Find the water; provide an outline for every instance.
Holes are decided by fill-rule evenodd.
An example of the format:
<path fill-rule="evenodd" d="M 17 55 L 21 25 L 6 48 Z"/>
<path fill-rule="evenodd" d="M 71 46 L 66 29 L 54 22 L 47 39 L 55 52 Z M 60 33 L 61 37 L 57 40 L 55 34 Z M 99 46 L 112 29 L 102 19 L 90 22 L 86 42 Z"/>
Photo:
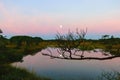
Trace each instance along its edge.
<path fill-rule="evenodd" d="M 29 55 L 23 58 L 24 61 L 22 63 L 20 62 L 13 63 L 12 65 L 17 67 L 21 67 L 33 72 L 35 72 L 39 77 L 39 75 L 42 76 L 50 78 L 54 80 L 92 80 L 98 78 L 99 75 L 100 77 L 101 72 L 106 71 L 120 71 L 120 66 L 119 61 L 120 63 L 120 58 L 116 58 L 109 60 L 101 60 L 103 61 L 97 60 L 71 60 L 55 59 L 51 59 L 51 58 L 47 56 L 43 56 L 41 53 L 42 52 L 46 52 L 47 54 L 47 50 L 46 49 L 39 52 L 34 55 Z M 94 52 L 90 53 L 86 52 L 86 56 L 96 56 L 103 57 L 103 56 L 100 52 L 96 53 Z M 53 48 L 53 54 L 56 54 L 57 53 Z"/>

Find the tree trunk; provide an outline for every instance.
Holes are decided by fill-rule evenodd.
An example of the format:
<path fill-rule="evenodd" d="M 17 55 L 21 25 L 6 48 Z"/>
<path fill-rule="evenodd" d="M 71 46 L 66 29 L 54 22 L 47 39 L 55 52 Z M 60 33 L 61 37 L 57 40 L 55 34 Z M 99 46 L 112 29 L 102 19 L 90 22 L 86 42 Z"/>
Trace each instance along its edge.
<path fill-rule="evenodd" d="M 72 58 L 72 53 L 73 52 L 69 51 L 70 55 L 69 56 L 71 60 Z"/>

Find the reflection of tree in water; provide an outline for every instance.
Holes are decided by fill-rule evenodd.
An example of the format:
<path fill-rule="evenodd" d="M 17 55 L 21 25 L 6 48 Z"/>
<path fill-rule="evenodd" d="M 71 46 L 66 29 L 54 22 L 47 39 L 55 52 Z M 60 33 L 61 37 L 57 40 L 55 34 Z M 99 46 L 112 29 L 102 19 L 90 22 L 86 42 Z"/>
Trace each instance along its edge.
<path fill-rule="evenodd" d="M 73 54 L 71 56 L 73 56 L 72 58 L 69 57 L 69 54 L 67 52 L 65 52 L 66 54 L 64 56 L 61 55 L 61 53 L 58 52 L 56 52 L 57 51 L 59 50 L 59 48 L 56 48 L 56 49 L 55 48 L 47 48 L 47 50 L 48 52 L 47 53 L 42 52 L 42 55 L 44 55 L 44 56 L 50 56 L 53 59 L 55 58 L 58 58 L 58 59 L 68 59 L 68 60 L 109 60 L 109 59 L 113 59 L 114 58 L 120 57 L 120 55 L 110 55 L 110 54 L 108 54 L 107 55 L 104 53 L 105 54 L 104 57 L 96 57 L 94 56 L 93 58 L 92 56 L 88 57 L 84 55 L 81 57 L 82 52 L 81 51 L 77 51 L 77 54 Z M 75 51 L 74 49 L 72 52 L 74 53 Z M 94 55 L 95 53 L 89 53 Z M 87 52 L 84 52 L 84 54 Z M 96 53 L 96 54 L 99 54 L 99 53 Z M 53 49 L 55 49 L 53 50 Z M 60 54 L 58 55 L 58 54 Z M 55 52 L 54 52 L 55 51 Z M 57 54 L 58 53 L 58 54 Z M 79 54 L 78 53 L 79 53 Z"/>
<path fill-rule="evenodd" d="M 50 53 L 41 53 L 46 56 L 50 56 L 52 58 L 64 59 L 75 60 L 106 60 L 118 57 L 120 57 L 120 49 L 119 49 L 120 47 L 117 47 L 117 48 L 113 46 L 111 46 L 115 48 L 116 49 L 111 48 L 113 49 L 107 48 L 107 49 L 103 51 L 104 50 L 100 51 L 103 53 L 104 57 L 86 57 L 85 55 L 85 51 L 92 51 L 97 52 L 93 45 L 92 44 L 92 43 L 86 41 L 85 37 L 87 32 L 87 28 L 86 30 L 82 30 L 79 32 L 77 28 L 76 33 L 74 33 L 70 31 L 68 31 L 68 34 L 64 35 L 62 35 L 58 33 L 56 36 L 57 44 L 56 42 L 57 46 L 56 45 L 57 49 L 57 53 L 59 53 L 59 57 L 58 55 L 53 55 L 51 50 L 49 48 L 48 52 Z M 105 52 L 106 51 L 108 52 Z M 117 54 L 114 54 L 115 53 Z"/>

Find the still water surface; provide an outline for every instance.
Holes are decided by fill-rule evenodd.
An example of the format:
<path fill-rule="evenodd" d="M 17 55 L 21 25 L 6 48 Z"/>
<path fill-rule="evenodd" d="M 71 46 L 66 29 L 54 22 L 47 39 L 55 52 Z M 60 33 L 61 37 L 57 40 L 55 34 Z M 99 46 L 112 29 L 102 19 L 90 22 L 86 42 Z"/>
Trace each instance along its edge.
<path fill-rule="evenodd" d="M 23 62 L 18 62 L 11 64 L 14 66 L 24 68 L 30 71 L 35 72 L 39 77 L 39 75 L 42 76 L 50 78 L 54 80 L 92 80 L 98 78 L 99 75 L 100 77 L 101 72 L 106 71 L 120 71 L 120 66 L 119 61 L 120 63 L 120 58 L 116 58 L 109 60 L 102 60 L 104 61 L 96 60 L 69 60 L 55 59 L 51 59 L 51 58 L 47 56 L 44 56 L 40 53 L 43 52 L 47 52 L 47 50 L 45 49 L 40 52 L 39 52 L 34 55 L 29 55 L 23 58 Z M 86 52 L 86 55 L 89 56 L 100 56 L 98 57 L 104 56 L 99 52 L 95 53 L 95 52 L 90 53 Z M 53 54 L 56 54 L 56 52 L 53 48 Z"/>

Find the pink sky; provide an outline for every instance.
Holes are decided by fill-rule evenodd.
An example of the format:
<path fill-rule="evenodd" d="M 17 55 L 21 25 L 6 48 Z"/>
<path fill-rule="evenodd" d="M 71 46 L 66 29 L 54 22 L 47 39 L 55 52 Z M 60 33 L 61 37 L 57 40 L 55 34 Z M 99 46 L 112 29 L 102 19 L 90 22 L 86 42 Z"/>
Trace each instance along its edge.
<path fill-rule="evenodd" d="M 30 34 L 37 36 L 40 34 L 43 35 L 52 34 L 57 34 L 55 33 L 60 32 L 64 33 L 68 31 L 68 29 L 71 29 L 71 31 L 75 31 L 77 29 L 75 28 L 83 29 L 87 27 L 88 29 L 88 33 L 92 34 L 114 34 L 112 35 L 117 34 L 119 35 L 120 29 L 120 15 L 119 17 L 120 11 L 116 7 L 112 9 L 105 12 L 101 10 L 101 12 L 100 13 L 95 11 L 92 15 L 92 12 L 88 13 L 85 13 L 85 16 L 84 13 L 79 14 L 76 10 L 76 12 L 69 12 L 71 11 L 65 12 L 50 13 L 53 11 L 44 12 L 37 10 L 34 9 L 29 12 L 29 10 L 28 9 L 28 13 L 23 11 L 21 7 L 21 4 L 18 6 L 15 5 L 11 7 L 12 6 L 6 6 L 5 2 L 4 1 L 0 1 L 0 27 L 3 31 L 5 35 L 13 34 L 16 35 L 32 35 Z M 58 26 L 63 25 L 63 27 L 62 29 Z M 120 7 L 119 5 L 118 7 Z M 52 36 L 54 35 L 50 35 Z"/>

